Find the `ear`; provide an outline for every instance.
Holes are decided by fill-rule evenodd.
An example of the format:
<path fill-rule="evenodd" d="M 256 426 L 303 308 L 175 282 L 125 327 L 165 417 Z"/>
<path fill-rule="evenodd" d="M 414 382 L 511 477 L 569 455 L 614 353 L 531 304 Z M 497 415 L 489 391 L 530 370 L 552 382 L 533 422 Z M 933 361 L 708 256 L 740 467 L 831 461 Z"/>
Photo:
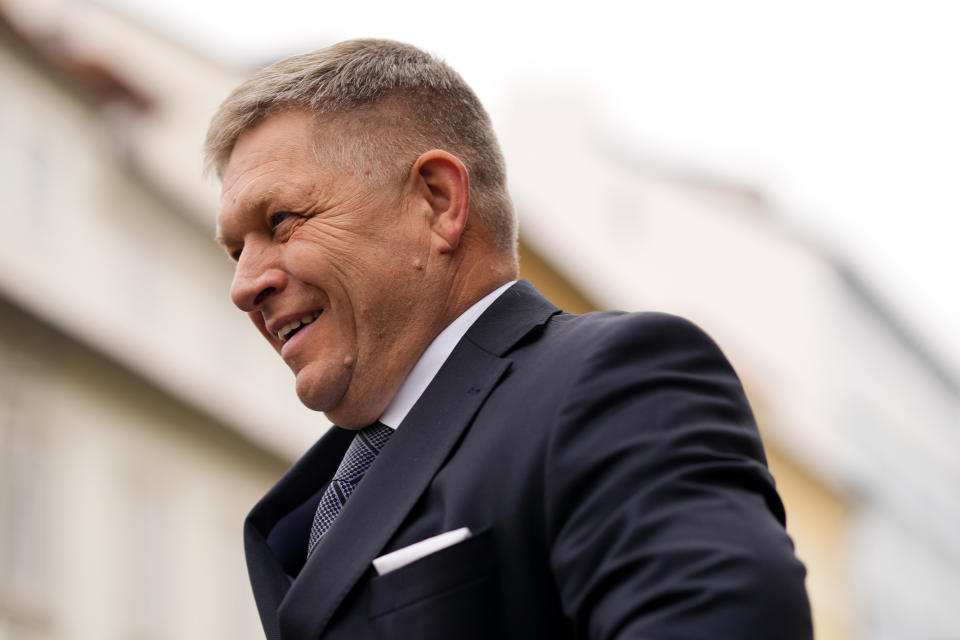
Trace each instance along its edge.
<path fill-rule="evenodd" d="M 456 249 L 466 225 L 469 212 L 469 177 L 465 165 L 455 156 L 443 150 L 432 150 L 426 152 L 419 157 L 411 170 L 411 175 L 419 184 L 419 192 L 429 206 L 430 226 L 441 253 L 449 253 Z"/>

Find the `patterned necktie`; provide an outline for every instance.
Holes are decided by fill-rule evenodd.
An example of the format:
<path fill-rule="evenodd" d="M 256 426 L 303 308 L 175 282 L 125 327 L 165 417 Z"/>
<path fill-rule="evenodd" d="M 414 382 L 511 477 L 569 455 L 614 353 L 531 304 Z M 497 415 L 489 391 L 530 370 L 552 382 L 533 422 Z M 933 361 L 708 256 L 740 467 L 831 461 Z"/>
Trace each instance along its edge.
<path fill-rule="evenodd" d="M 377 422 L 359 431 L 355 435 L 329 485 L 320 500 L 313 521 L 308 546 L 308 557 L 320 540 L 336 519 L 347 500 L 356 488 L 380 451 L 393 433 L 393 429 Z"/>

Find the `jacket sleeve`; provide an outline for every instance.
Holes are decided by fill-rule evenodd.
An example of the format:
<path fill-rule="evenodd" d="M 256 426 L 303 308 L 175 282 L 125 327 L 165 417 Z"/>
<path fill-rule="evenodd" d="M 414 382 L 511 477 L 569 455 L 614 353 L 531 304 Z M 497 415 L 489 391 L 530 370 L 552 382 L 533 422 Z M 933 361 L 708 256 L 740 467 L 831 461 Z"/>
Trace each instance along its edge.
<path fill-rule="evenodd" d="M 811 639 L 810 611 L 804 584 L 805 569 L 793 553 L 793 546 L 784 529 L 784 511 L 766 466 L 761 441 L 739 380 L 717 346 L 694 325 L 675 317 L 655 313 L 603 317 L 584 350 L 580 367 L 558 411 L 546 459 L 546 516 L 551 545 L 550 560 L 566 614 L 575 621 L 579 638 L 715 639 Z"/>

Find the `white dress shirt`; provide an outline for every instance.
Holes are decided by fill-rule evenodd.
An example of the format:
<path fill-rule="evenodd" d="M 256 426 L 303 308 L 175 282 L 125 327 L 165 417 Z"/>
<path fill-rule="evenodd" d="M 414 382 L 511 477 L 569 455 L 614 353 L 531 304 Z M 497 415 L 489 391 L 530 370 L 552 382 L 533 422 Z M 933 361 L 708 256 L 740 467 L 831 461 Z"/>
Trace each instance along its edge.
<path fill-rule="evenodd" d="M 454 348 L 470 327 L 489 306 L 505 291 L 517 281 L 513 281 L 503 285 L 476 302 L 459 316 L 438 335 L 425 350 L 402 383 L 397 392 L 379 419 L 381 423 L 391 428 L 396 429 L 412 408 L 447 359 Z"/>

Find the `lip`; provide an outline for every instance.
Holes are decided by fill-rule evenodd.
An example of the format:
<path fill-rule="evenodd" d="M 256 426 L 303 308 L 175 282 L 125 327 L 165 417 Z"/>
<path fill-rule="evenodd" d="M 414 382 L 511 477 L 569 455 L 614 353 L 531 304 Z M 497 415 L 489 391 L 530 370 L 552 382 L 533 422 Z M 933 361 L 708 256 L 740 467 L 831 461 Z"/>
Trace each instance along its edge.
<path fill-rule="evenodd" d="M 322 309 L 320 315 L 312 322 L 299 330 L 291 337 L 287 341 L 280 343 L 280 354 L 282 358 L 286 359 L 287 355 L 295 349 L 302 340 L 304 335 L 310 333 L 313 329 L 314 325 L 324 316 Z M 290 320 L 286 320 L 286 322 L 303 317 L 302 316 L 293 316 Z M 283 323 L 278 326 L 282 327 Z"/>
<path fill-rule="evenodd" d="M 265 325 L 266 329 L 274 339 L 279 340 L 277 334 L 282 327 L 291 322 L 298 321 L 305 316 L 311 315 L 318 312 L 321 316 L 325 309 L 322 306 L 314 309 L 298 312 L 275 318 Z"/>

